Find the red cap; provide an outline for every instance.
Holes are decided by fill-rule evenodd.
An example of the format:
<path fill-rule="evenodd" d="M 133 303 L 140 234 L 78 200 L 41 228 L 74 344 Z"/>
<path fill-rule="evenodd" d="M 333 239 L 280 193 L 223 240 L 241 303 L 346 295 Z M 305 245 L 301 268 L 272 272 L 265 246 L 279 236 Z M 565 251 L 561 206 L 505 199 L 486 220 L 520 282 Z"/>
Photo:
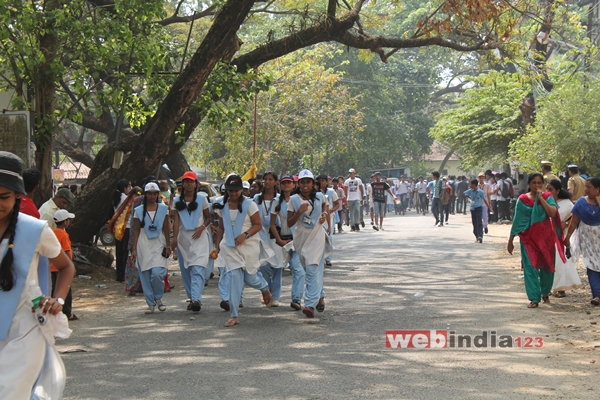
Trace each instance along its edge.
<path fill-rule="evenodd" d="M 192 181 L 197 181 L 197 176 L 195 172 L 191 171 L 188 171 L 184 173 L 182 177 L 182 180 L 189 179 L 194 180 Z"/>

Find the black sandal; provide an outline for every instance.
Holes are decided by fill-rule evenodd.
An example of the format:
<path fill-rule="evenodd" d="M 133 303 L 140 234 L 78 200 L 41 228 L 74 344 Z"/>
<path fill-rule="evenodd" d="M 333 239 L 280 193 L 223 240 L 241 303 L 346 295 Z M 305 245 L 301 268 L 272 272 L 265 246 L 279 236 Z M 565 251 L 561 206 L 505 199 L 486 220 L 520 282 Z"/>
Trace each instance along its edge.
<path fill-rule="evenodd" d="M 324 298 L 321 298 L 315 308 L 318 312 L 322 312 L 326 309 L 325 308 Z"/>

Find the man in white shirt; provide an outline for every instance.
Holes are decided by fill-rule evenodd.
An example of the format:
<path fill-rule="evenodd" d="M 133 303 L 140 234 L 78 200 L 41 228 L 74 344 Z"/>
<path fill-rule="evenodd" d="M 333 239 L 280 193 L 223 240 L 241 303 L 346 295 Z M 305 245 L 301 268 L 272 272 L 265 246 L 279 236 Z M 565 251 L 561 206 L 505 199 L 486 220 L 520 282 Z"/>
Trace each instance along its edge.
<path fill-rule="evenodd" d="M 416 190 L 419 197 L 420 213 L 421 211 L 424 216 L 428 211 L 427 187 L 427 181 L 424 181 L 423 176 L 419 176 L 418 181 L 415 185 Z"/>
<path fill-rule="evenodd" d="M 354 168 L 349 169 L 350 177 L 344 182 L 345 194 L 347 199 L 350 216 L 351 230 L 357 232 L 361 230 L 359 226 L 361 214 L 360 207 L 362 205 L 364 194 L 364 187 L 361 179 L 356 177 L 356 172 Z"/>
<path fill-rule="evenodd" d="M 55 196 L 47 201 L 41 206 L 39 210 L 40 214 L 40 220 L 45 220 L 48 222 L 48 226 L 52 229 L 56 229 L 56 224 L 54 218 L 54 213 L 60 209 L 66 209 L 74 203 L 75 197 L 68 188 L 60 188 L 57 192 Z"/>
<path fill-rule="evenodd" d="M 401 201 L 401 212 L 404 216 L 408 203 L 409 185 L 404 176 L 403 175 L 397 183 L 396 182 L 397 196 Z"/>

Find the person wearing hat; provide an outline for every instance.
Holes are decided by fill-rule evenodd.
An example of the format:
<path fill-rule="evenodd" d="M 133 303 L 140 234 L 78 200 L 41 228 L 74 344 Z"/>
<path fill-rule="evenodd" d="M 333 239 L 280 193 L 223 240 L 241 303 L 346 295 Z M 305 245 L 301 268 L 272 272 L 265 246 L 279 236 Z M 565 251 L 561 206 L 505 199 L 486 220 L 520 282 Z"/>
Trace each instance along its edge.
<path fill-rule="evenodd" d="M 356 172 L 354 168 L 349 169 L 350 176 L 344 183 L 345 193 L 348 203 L 351 231 L 356 232 L 360 231 L 360 227 L 359 227 L 361 215 L 360 206 L 362 205 L 364 194 L 364 187 L 361 179 L 356 176 Z"/>
<path fill-rule="evenodd" d="M 54 214 L 57 210 L 62 209 L 67 209 L 71 205 L 73 205 L 75 198 L 71 192 L 68 188 L 60 188 L 56 193 L 54 197 L 45 202 L 39 209 L 40 215 L 40 219 L 47 221 L 51 229 L 55 229 L 56 225 L 54 221 Z"/>
<path fill-rule="evenodd" d="M 242 195 L 243 186 L 241 177 L 237 175 L 230 175 L 224 184 L 226 192 L 220 203 L 215 203 L 213 207 L 220 220 L 215 241 L 220 264 L 224 266 L 229 276 L 229 304 L 230 318 L 224 325 L 230 327 L 239 324 L 238 311 L 244 284 L 261 291 L 263 300 L 267 308 L 271 307 L 273 299 L 266 280 L 258 273 L 261 263 L 261 249 L 264 253 L 266 258 L 272 257 L 272 252 L 268 246 L 262 244 L 259 233 L 262 228 L 261 220 L 257 204 Z"/>
<path fill-rule="evenodd" d="M 568 182 L 568 190 L 572 195 L 571 199 L 575 204 L 579 198 L 585 195 L 585 181 L 579 174 L 579 168 L 576 164 L 572 164 L 568 166 L 569 177 Z"/>
<path fill-rule="evenodd" d="M 552 169 L 553 163 L 549 161 L 542 161 L 541 164 L 541 170 L 543 175 L 544 183 L 547 184 L 552 180 L 556 180 L 560 181 L 560 180 L 557 176 L 552 173 Z"/>
<path fill-rule="evenodd" d="M 160 190 L 158 185 L 154 182 L 145 184 L 143 204 L 134 209 L 134 219 L 135 223 L 133 245 L 131 252 L 131 258 L 136 262 L 144 295 L 149 309 L 144 313 L 153 314 L 156 306 L 161 313 L 167 309 L 162 300 L 165 290 L 165 284 L 164 279 L 167 273 L 168 259 L 171 253 L 170 237 L 171 225 L 169 215 L 169 209 L 165 204 L 157 202 Z"/>
<path fill-rule="evenodd" d="M 40 320 L 44 321 L 49 318 L 56 318 L 52 325 L 68 325 L 66 318 L 62 315 L 63 305 L 76 270 L 70 259 L 61 248 L 60 244 L 46 222 L 19 212 L 21 195 L 25 194 L 22 176 L 22 160 L 10 152 L 0 151 L 0 232 L 4 232 L 0 240 L 0 305 L 0 399 L 27 399 L 36 397 L 33 393 L 42 394 L 48 398 L 61 398 L 65 383 L 65 378 L 53 370 L 53 366 L 58 366 L 64 371 L 58 351 L 47 349 L 55 343 L 47 340 L 42 332 Z M 48 264 L 38 262 L 41 256 L 48 257 L 58 270 L 54 297 L 48 296 L 50 280 Z M 53 384 L 41 386 L 39 382 L 48 382 L 48 378 Z"/>
<path fill-rule="evenodd" d="M 174 198 L 173 200 L 176 211 L 174 217 L 173 240 L 171 244 L 172 250 L 177 249 L 179 265 L 183 284 L 187 295 L 191 300 L 187 309 L 197 313 L 201 310 L 202 298 L 209 261 L 209 257 L 212 245 L 211 240 L 212 232 L 209 227 L 211 223 L 209 205 L 206 194 L 198 192 L 198 186 L 197 175 L 192 171 L 188 171 L 182 176 L 183 190 L 181 195 Z"/>
<path fill-rule="evenodd" d="M 323 285 L 324 261 L 332 252 L 331 241 L 322 226 L 329 217 L 327 202 L 323 194 L 317 191 L 314 177 L 311 171 L 305 169 L 299 172 L 299 188 L 298 193 L 291 196 L 288 211 L 288 226 L 295 226 L 293 239 L 294 247 L 298 253 L 301 263 L 305 270 L 305 306 L 302 311 L 308 318 L 314 318 L 315 309 L 320 312 L 324 311 L 325 307 Z"/>
<path fill-rule="evenodd" d="M 73 258 L 71 241 L 69 235 L 66 230 L 70 224 L 70 221 L 76 216 L 73 214 L 68 212 L 67 210 L 62 209 L 55 211 L 54 220 L 57 226 L 53 231 L 59 242 L 63 251 L 68 255 L 71 260 Z M 69 321 L 78 320 L 78 317 L 72 313 L 72 291 L 70 288 L 67 297 L 64 299 L 65 303 L 63 307 L 63 312 Z M 51 262 L 50 267 L 52 282 L 52 288 L 51 295 L 54 296 L 55 287 L 58 274 L 58 269 Z"/>

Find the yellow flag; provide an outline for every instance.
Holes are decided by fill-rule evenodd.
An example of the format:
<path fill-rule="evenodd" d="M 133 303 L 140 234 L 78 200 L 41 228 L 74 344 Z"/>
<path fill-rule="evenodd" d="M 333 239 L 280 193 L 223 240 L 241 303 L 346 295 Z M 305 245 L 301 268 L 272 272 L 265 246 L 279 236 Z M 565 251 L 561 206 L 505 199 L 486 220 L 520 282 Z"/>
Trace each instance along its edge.
<path fill-rule="evenodd" d="M 248 171 L 243 175 L 242 180 L 245 181 L 249 181 L 247 180 L 252 179 L 256 178 L 257 174 L 257 168 L 254 162 L 253 161 L 252 165 Z"/>

